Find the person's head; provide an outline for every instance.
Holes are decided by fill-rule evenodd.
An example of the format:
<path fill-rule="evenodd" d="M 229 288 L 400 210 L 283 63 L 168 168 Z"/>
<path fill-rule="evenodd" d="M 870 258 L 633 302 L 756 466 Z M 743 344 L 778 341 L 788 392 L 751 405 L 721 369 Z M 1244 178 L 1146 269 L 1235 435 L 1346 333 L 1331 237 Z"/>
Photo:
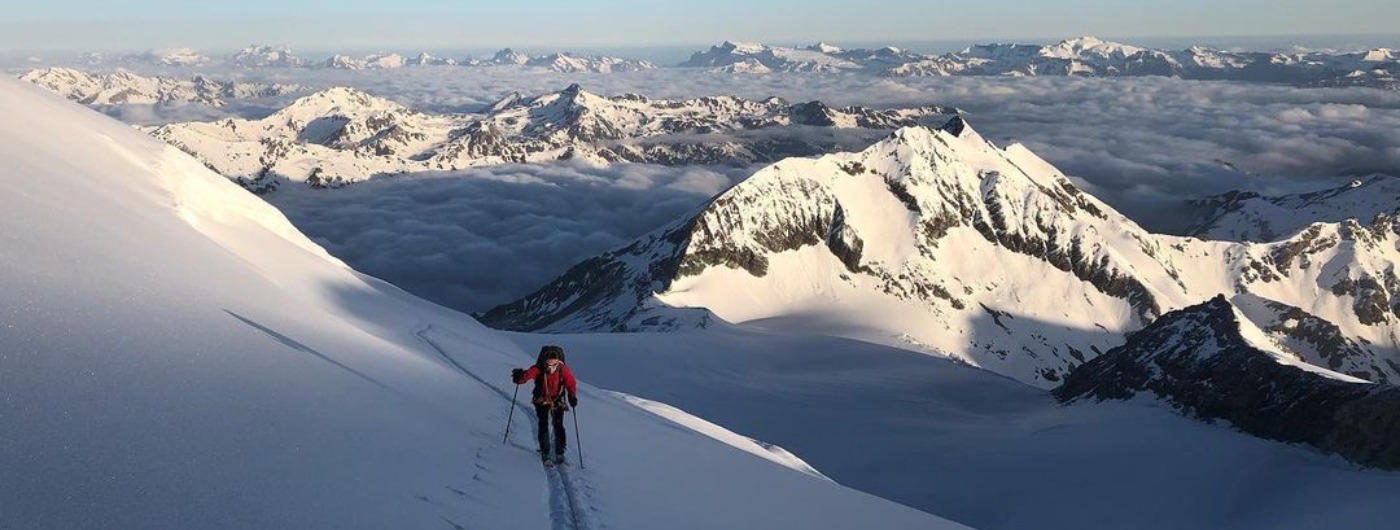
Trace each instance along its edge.
<path fill-rule="evenodd" d="M 547 345 L 542 347 L 538 357 L 537 362 L 540 366 L 551 370 L 556 369 L 559 365 L 563 363 L 564 357 L 564 353 L 561 347 L 554 345 Z"/>

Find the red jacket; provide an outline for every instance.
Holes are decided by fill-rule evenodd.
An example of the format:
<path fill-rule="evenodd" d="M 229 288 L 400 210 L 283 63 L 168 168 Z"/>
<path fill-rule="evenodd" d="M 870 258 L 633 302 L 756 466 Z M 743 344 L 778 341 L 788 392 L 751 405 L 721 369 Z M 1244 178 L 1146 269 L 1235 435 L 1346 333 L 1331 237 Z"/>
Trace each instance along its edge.
<path fill-rule="evenodd" d="M 547 373 L 544 378 L 543 390 L 536 393 L 536 397 L 542 397 L 545 402 L 550 403 L 557 402 L 561 391 L 561 378 L 563 387 L 567 387 L 570 396 L 577 396 L 576 381 L 569 368 L 566 364 L 561 364 L 559 369 L 552 373 Z M 536 365 L 530 367 L 515 384 L 522 384 L 536 380 L 539 374 L 540 367 Z"/>

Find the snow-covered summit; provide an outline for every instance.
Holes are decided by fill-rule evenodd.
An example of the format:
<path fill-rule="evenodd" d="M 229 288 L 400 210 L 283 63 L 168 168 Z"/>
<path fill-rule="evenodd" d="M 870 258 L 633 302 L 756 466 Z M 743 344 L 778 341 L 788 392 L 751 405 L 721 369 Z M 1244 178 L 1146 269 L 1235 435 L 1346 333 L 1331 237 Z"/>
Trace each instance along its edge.
<path fill-rule="evenodd" d="M 1084 314 L 1109 329 L 1132 328 L 1155 317 L 1180 290 L 1170 286 L 1164 294 L 1148 285 L 1174 286 L 1175 269 L 1150 258 L 1160 249 L 1136 225 L 1078 189 L 1046 163 L 1018 145 L 1004 150 L 991 145 L 959 117 L 940 128 L 905 127 L 862 152 L 827 155 L 816 160 L 790 159 L 769 166 L 711 202 L 702 212 L 647 236 L 625 248 L 584 263 L 535 295 L 482 316 L 491 325 L 520 329 L 570 330 L 587 329 L 632 330 L 694 325 L 688 317 L 672 317 L 667 307 L 702 308 L 729 322 L 749 322 L 798 314 L 827 315 L 853 329 L 886 330 L 886 341 L 902 336 L 972 363 L 1027 380 L 1053 381 L 1111 338 L 1074 331 Z M 1042 337 L 1037 362 L 1015 354 L 1025 333 Z M 1002 319 L 1009 310 L 1021 316 Z M 1033 286 L 1023 278 L 1039 278 Z"/>
<path fill-rule="evenodd" d="M 210 63 L 211 59 L 194 48 L 167 48 L 152 50 L 144 54 L 145 58 L 154 64 L 165 66 L 198 66 Z"/>
<path fill-rule="evenodd" d="M 358 70 L 371 69 L 386 69 L 399 68 L 409 65 L 411 60 L 402 55 L 395 53 L 377 53 L 360 58 L 339 54 L 334 55 L 322 63 L 323 67 L 333 69 Z M 418 60 L 432 60 L 431 56 L 422 55 L 418 56 Z M 415 64 L 425 64 L 420 62 Z"/>
<path fill-rule="evenodd" d="M 466 64 L 478 66 L 519 66 L 563 73 L 603 73 L 628 72 L 655 69 L 655 65 L 647 61 L 610 56 L 586 55 L 564 52 L 534 56 L 508 48 L 499 51 L 486 61 L 474 61 Z"/>
<path fill-rule="evenodd" d="M 527 54 L 516 51 L 510 48 L 505 48 L 496 52 L 492 57 L 490 61 L 495 64 L 508 65 L 524 65 L 532 58 Z"/>
<path fill-rule="evenodd" d="M 1144 51 L 1144 48 L 1103 40 L 1089 35 L 1064 40 L 1056 44 L 1042 48 L 1039 52 L 1041 56 L 1068 59 L 1081 59 L 1087 57 L 1093 57 L 1105 60 L 1121 60 Z"/>
<path fill-rule="evenodd" d="M 823 44 L 798 48 L 781 47 L 762 44 L 726 41 L 705 51 L 695 53 L 687 60 L 679 64 L 680 67 L 703 68 L 735 72 L 764 73 L 769 71 L 790 72 L 832 72 L 861 69 L 862 65 L 841 56 L 843 50 Z"/>
<path fill-rule="evenodd" d="M 235 66 L 245 68 L 278 67 L 300 67 L 306 63 L 303 59 L 295 55 L 289 47 L 281 46 L 250 45 L 244 48 L 229 58 L 229 63 Z"/>
<path fill-rule="evenodd" d="M 1039 386 L 1053 386 L 1074 368 L 1169 311 L 1216 292 L 1249 293 L 1279 305 L 1255 313 L 1280 337 L 1292 336 L 1318 360 L 1374 381 L 1394 380 L 1400 373 L 1400 300 L 1391 296 L 1400 286 L 1392 270 L 1400 261 L 1400 232 L 1391 235 L 1392 218 L 1328 225 L 1270 244 L 1219 243 L 1152 234 L 1081 190 L 1055 168 L 1018 144 L 1003 149 L 985 140 L 960 117 L 939 128 L 907 127 L 862 151 L 773 163 L 713 200 L 704 209 L 618 249 L 583 262 L 537 292 L 481 316 L 488 325 L 516 330 L 549 331 L 680 329 L 726 322 L 825 329 L 834 334 L 895 344 L 952 357 Z M 1301 332 L 1279 321 L 1304 316 L 1321 335 Z"/>

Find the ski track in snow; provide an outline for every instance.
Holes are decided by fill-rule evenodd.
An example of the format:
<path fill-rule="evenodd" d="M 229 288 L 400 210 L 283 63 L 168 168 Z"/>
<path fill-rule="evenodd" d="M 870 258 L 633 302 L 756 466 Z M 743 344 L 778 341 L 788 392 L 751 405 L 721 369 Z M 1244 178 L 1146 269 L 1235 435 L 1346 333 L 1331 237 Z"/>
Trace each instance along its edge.
<path fill-rule="evenodd" d="M 544 466 L 548 488 L 548 504 L 553 530 L 593 530 L 595 527 L 588 513 L 593 510 L 587 494 L 579 489 L 579 481 L 574 479 L 568 468 L 571 464 Z M 431 325 L 427 325 L 413 333 L 459 372 L 490 389 L 513 407 L 518 406 L 512 395 L 469 370 L 454 359 L 441 347 L 426 335 L 433 329 Z M 535 454 L 535 451 L 512 439 L 509 445 Z M 538 426 L 532 424 L 531 433 L 538 435 Z M 587 509 L 580 510 L 580 500 L 587 504 Z M 448 523 L 455 527 L 459 526 L 449 520 Z M 575 428 L 576 442 L 578 434 Z"/>

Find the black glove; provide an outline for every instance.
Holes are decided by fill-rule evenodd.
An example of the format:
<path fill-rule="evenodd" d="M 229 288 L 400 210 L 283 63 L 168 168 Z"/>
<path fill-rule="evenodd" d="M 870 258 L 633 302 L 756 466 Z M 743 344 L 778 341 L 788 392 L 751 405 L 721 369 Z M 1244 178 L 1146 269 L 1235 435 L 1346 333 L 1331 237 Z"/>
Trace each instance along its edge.
<path fill-rule="evenodd" d="M 577 395 L 570 394 L 568 397 L 568 402 L 571 407 L 576 408 L 578 403 Z"/>
<path fill-rule="evenodd" d="M 521 381 L 524 375 L 525 371 L 524 369 L 516 368 L 511 371 L 512 377 L 512 381 L 517 384 L 521 383 Z"/>

